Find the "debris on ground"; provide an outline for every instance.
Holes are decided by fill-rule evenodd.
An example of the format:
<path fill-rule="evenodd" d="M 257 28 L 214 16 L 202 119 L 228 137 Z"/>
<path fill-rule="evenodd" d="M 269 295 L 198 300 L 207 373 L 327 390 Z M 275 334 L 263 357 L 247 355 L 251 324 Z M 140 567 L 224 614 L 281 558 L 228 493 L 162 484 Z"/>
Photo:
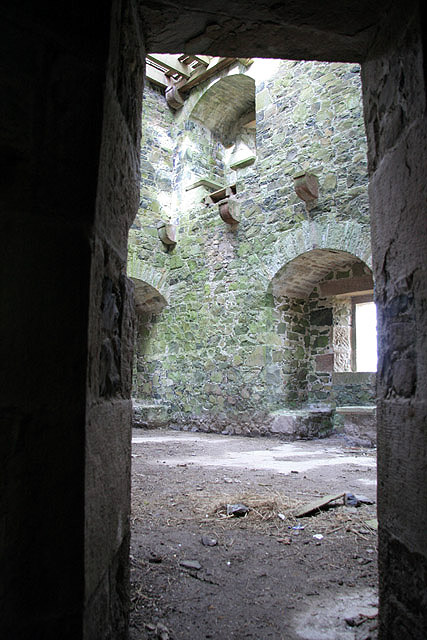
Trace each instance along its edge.
<path fill-rule="evenodd" d="M 378 634 L 378 611 L 372 615 L 364 614 L 360 614 L 344 619 L 347 625 L 355 629 L 354 640 L 377 640 Z"/>
<path fill-rule="evenodd" d="M 214 536 L 208 535 L 204 535 L 203 537 L 202 535 L 201 541 L 204 546 L 212 547 L 217 545 L 218 544 L 218 540 Z"/>
<path fill-rule="evenodd" d="M 226 508 L 227 510 L 227 516 L 240 517 L 242 517 L 246 515 L 250 510 L 247 506 L 241 503 L 236 503 L 238 504 L 227 504 Z"/>
<path fill-rule="evenodd" d="M 202 568 L 200 563 L 198 561 L 188 560 L 184 560 L 180 561 L 180 566 L 184 568 L 190 569 L 198 571 Z"/>
<path fill-rule="evenodd" d="M 364 524 L 369 528 L 375 531 L 378 530 L 378 522 L 377 518 L 372 518 L 374 519 L 371 519 L 364 521 Z"/>
<path fill-rule="evenodd" d="M 196 441 L 181 432 L 172 446 L 170 432 L 160 431 L 149 436 L 153 441 L 135 445 L 134 453 L 146 455 L 134 459 L 132 492 L 133 506 L 133 524 L 131 574 L 131 640 L 163 640 L 212 639 L 253 636 L 272 639 L 306 637 L 302 631 L 308 624 L 312 639 L 319 637 L 318 628 L 330 630 L 330 637 L 374 640 L 374 619 L 350 628 L 343 619 L 361 613 L 374 614 L 376 596 L 376 557 L 377 531 L 365 524 L 376 517 L 376 506 L 345 507 L 343 497 L 346 492 L 374 497 L 375 459 L 371 451 L 369 465 L 362 466 L 358 458 L 352 463 L 335 464 L 341 450 L 338 442 L 329 453 L 323 441 L 302 443 L 314 460 L 312 469 L 295 475 L 259 466 L 251 457 L 249 467 L 217 466 L 221 455 L 244 448 L 257 451 L 266 446 L 285 446 L 266 439 L 220 438 L 205 433 Z M 294 513 L 330 494 L 335 498 L 342 487 L 341 499 L 300 519 Z M 247 508 L 243 517 L 227 516 L 227 505 L 242 505 Z M 189 464 L 193 452 L 210 459 L 215 465 Z M 332 464 L 315 467 L 319 452 Z M 295 456 L 295 463 L 302 461 L 299 448 Z M 160 563 L 149 561 L 156 556 L 163 559 Z M 158 621 L 167 626 L 156 631 Z M 172 455 L 168 466 L 161 461 Z M 212 539 L 218 542 L 213 548 L 208 544 Z M 287 588 L 281 590 L 284 578 Z M 306 529 L 291 529 L 299 525 Z M 188 462 L 188 467 L 177 466 Z"/>
<path fill-rule="evenodd" d="M 162 562 L 162 558 L 160 555 L 152 553 L 148 559 L 149 563 L 155 564 L 159 564 Z"/>
<path fill-rule="evenodd" d="M 171 637 L 168 628 L 164 625 L 162 623 L 158 622 L 156 628 L 156 634 L 158 639 L 159 637 L 159 640 L 170 640 Z"/>
<path fill-rule="evenodd" d="M 374 502 L 365 496 L 360 495 L 356 495 L 350 492 L 343 492 L 336 494 L 330 494 L 309 503 L 297 510 L 294 515 L 298 518 L 314 514 L 315 512 L 333 505 L 330 504 L 343 498 L 343 504 L 347 507 L 358 507 L 362 504 L 366 504 L 370 505 Z"/>
<path fill-rule="evenodd" d="M 296 511 L 294 515 L 298 518 L 310 515 L 333 502 L 334 502 L 340 499 L 345 499 L 346 492 L 342 492 L 337 494 L 330 494 L 318 499 L 311 502 L 305 505 L 301 508 Z"/>
<path fill-rule="evenodd" d="M 372 621 L 368 620 L 363 623 L 356 629 L 355 640 L 377 640 L 378 636 L 378 620 Z"/>
<path fill-rule="evenodd" d="M 359 503 L 363 504 L 372 505 L 374 504 L 374 501 L 367 497 L 363 495 L 359 495 L 359 494 L 355 496 L 359 502 Z"/>
<path fill-rule="evenodd" d="M 360 503 L 357 497 L 353 494 L 349 492 L 346 492 L 344 496 L 344 504 L 349 507 L 356 507 L 360 506 Z"/>
<path fill-rule="evenodd" d="M 370 615 L 363 614 L 359 613 L 358 615 L 350 617 L 345 619 L 346 624 L 352 627 L 357 627 L 361 625 L 367 621 L 376 620 L 378 613 L 377 613 Z"/>

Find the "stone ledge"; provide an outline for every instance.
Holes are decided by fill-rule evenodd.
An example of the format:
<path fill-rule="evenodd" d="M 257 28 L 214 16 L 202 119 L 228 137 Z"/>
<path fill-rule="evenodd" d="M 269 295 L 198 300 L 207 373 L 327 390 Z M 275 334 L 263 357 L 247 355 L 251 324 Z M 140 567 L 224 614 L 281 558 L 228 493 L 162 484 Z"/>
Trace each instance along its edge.
<path fill-rule="evenodd" d="M 145 428 L 147 429 L 168 426 L 169 422 L 168 407 L 160 404 L 139 402 L 134 400 L 133 403 L 133 428 Z"/>
<path fill-rule="evenodd" d="M 357 406 L 348 406 L 337 407 L 335 412 L 334 427 L 335 431 L 349 438 L 352 443 L 364 446 L 375 446 L 376 442 L 377 423 L 376 418 L 376 407 L 371 405 Z"/>
<path fill-rule="evenodd" d="M 375 384 L 376 380 L 376 372 L 332 372 L 332 384 L 338 385 L 371 384 Z"/>
<path fill-rule="evenodd" d="M 343 414 L 347 414 L 370 415 L 376 415 L 376 406 L 341 406 L 336 408 L 336 413 Z"/>
<path fill-rule="evenodd" d="M 269 427 L 269 431 L 273 434 L 284 436 L 293 439 L 310 439 L 328 437 L 332 432 L 332 419 L 333 411 L 331 407 L 313 407 L 313 408 L 290 410 L 281 410 L 268 414 L 272 420 Z"/>

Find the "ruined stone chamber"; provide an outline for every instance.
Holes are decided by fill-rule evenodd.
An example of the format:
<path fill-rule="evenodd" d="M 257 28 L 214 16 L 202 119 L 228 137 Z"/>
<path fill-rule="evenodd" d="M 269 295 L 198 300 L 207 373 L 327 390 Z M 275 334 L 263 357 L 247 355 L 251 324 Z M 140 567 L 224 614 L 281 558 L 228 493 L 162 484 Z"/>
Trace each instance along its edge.
<path fill-rule="evenodd" d="M 355 438 L 357 430 L 336 408 L 375 405 L 374 375 L 356 379 L 352 338 L 352 310 L 359 295 L 373 295 L 367 191 L 366 145 L 361 102 L 360 69 L 357 64 L 229 59 L 233 62 L 185 92 L 182 104 L 167 104 L 163 89 L 150 80 L 145 88 L 142 124 L 140 208 L 129 237 L 128 271 L 140 291 L 149 284 L 166 303 L 148 309 L 146 303 L 139 308 L 134 371 L 135 426 L 170 426 L 186 429 L 253 435 L 274 433 L 286 439 L 322 437 L 336 431 Z M 375 443 L 375 413 L 371 414 L 371 438 L 363 442 Z M 172 240 L 159 235 L 159 229 L 172 229 Z M 335 374 L 347 374 L 345 385 Z"/>
<path fill-rule="evenodd" d="M 301 87 L 304 65 L 275 79 L 256 79 L 256 161 L 251 166 L 248 151 L 228 164 L 225 151 L 233 141 L 234 131 L 217 132 L 189 119 L 202 87 L 170 101 L 182 110 L 176 114 L 164 108 L 163 93 L 146 84 L 146 109 L 156 126 L 143 125 L 142 185 L 139 181 L 140 115 L 145 51 L 175 52 L 361 62 L 365 121 L 368 142 L 373 263 L 380 340 L 377 390 L 379 483 L 380 599 L 379 636 L 381 640 L 426 639 L 427 511 L 426 478 L 426 255 L 426 143 L 425 9 L 420 1 L 260 3 L 239 1 L 228 5 L 216 0 L 207 9 L 192 0 L 172 3 L 124 1 L 62 4 L 59 11 L 40 10 L 34 2 L 25 1 L 3 4 L 2 113 L 2 291 L 1 482 L 1 631 L 4 638 L 127 639 L 130 436 L 130 367 L 132 347 L 132 294 L 124 277 L 128 228 L 140 203 L 129 250 L 134 260 L 154 269 L 137 269 L 133 277 L 155 288 L 168 302 L 162 310 L 150 308 L 141 326 L 144 348 L 137 354 L 137 399 L 164 402 L 168 416 L 185 425 L 248 424 L 248 430 L 273 411 L 290 408 L 282 366 L 284 333 L 279 332 L 281 313 L 269 288 L 275 275 L 289 262 L 314 249 L 345 251 L 370 267 L 366 197 L 366 175 L 358 94 L 347 98 L 358 81 L 354 66 L 333 65 L 323 88 L 315 72 L 308 87 Z M 235 183 L 239 224 L 223 227 L 215 205 L 201 205 L 203 198 Z M 295 176 L 306 171 L 318 177 L 318 202 L 308 203 L 292 191 Z M 177 226 L 175 248 L 159 239 L 157 219 Z M 184 184 L 185 159 L 197 158 L 197 180 Z M 337 86 L 333 107 L 326 106 L 325 85 Z M 314 146 L 323 155 L 320 169 L 309 152 Z M 241 113 L 235 115 L 246 130 L 254 119 Z M 280 139 L 269 125 L 283 118 Z M 206 182 L 205 167 L 222 181 Z M 202 190 L 193 206 L 183 200 Z M 314 354 L 327 362 L 332 360 L 327 352 Z M 172 130 L 180 118 L 183 124 L 176 136 Z M 209 153 L 196 152 L 201 141 Z M 281 101 L 270 99 L 283 89 Z M 248 135 L 243 142 L 253 152 Z M 342 399 L 347 384 L 339 384 Z"/>

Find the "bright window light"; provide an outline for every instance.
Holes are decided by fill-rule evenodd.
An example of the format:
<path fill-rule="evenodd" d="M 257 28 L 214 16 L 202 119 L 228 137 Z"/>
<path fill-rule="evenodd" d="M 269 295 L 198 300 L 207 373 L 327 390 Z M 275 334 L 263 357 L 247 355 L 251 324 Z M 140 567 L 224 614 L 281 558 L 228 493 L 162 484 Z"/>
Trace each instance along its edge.
<path fill-rule="evenodd" d="M 374 302 L 367 302 L 355 304 L 356 345 L 356 370 L 367 372 L 377 370 L 377 342 L 376 319 L 376 307 Z"/>

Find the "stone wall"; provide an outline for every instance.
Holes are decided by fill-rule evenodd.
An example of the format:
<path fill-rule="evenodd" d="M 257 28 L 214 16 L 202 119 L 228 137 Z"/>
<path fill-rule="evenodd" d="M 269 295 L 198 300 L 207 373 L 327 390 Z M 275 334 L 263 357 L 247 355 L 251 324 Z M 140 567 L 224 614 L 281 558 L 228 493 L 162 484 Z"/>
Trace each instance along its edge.
<path fill-rule="evenodd" d="M 366 382 L 352 372 L 352 359 L 350 334 L 352 321 L 352 296 L 324 296 L 324 290 L 333 292 L 335 283 L 340 284 L 344 279 L 348 283 L 355 282 L 356 287 L 360 276 L 370 278 L 370 269 L 359 260 L 328 273 L 312 290 L 308 298 L 298 298 L 283 296 L 277 297 L 276 308 L 281 314 L 281 321 L 277 330 L 283 338 L 283 349 L 279 361 L 283 375 L 287 404 L 291 406 L 304 403 L 359 404 L 375 404 L 375 385 L 372 385 L 372 376 Z M 348 372 L 346 380 L 341 383 L 335 372 Z"/>
<path fill-rule="evenodd" d="M 139 170 L 141 93 L 143 89 L 144 51 L 141 39 L 141 26 L 133 3 L 125 0 L 114 3 L 111 17 L 112 25 L 120 25 L 120 29 L 111 40 L 105 74 L 103 78 L 104 104 L 102 123 L 102 135 L 99 156 L 95 214 L 90 236 L 91 258 L 87 344 L 87 375 L 84 446 L 84 560 L 85 568 L 84 591 L 85 605 L 82 633 L 85 640 L 104 638 L 126 639 L 128 635 L 130 508 L 131 393 L 134 319 L 133 285 L 126 276 L 126 263 L 128 231 L 138 207 L 140 178 Z"/>
<path fill-rule="evenodd" d="M 0 580 L 0 637 L 28 640 L 33 638 L 75 640 L 125 639 L 127 634 L 130 438 L 130 379 L 132 296 L 125 275 L 127 229 L 137 208 L 140 112 L 143 64 L 138 22 L 131 1 L 65 5 L 58 12 L 26 2 L 3 4 L 3 42 L 1 155 L 3 168 L 1 232 L 3 246 L 1 275 L 2 311 L 1 363 Z M 131 70 L 130 59 L 138 62 Z"/>
<path fill-rule="evenodd" d="M 130 235 L 129 258 L 131 266 L 148 260 L 164 276 L 170 291 L 169 304 L 152 324 L 141 323 L 137 361 L 139 400 L 166 405 L 171 421 L 188 428 L 247 430 L 248 425 L 263 427 L 272 411 L 309 402 L 331 402 L 331 371 L 316 365 L 319 357 L 332 351 L 332 301 L 321 301 L 315 286 L 325 278 L 353 276 L 351 266 L 370 261 L 365 138 L 361 112 L 359 67 L 355 65 L 256 60 L 251 66 L 236 65 L 193 91 L 182 109 L 174 115 L 158 89 L 147 86 L 143 120 L 141 208 Z M 279 300 L 272 289 L 272 278 L 297 255 L 308 254 L 330 249 L 332 258 L 316 269 L 301 300 Z M 236 185 L 240 224 L 226 225 L 218 215 L 218 204 L 203 204 L 204 197 L 221 186 Z M 295 194 L 293 176 L 303 169 L 317 174 L 320 187 L 319 200 L 309 207 Z M 157 236 L 156 222 L 161 219 L 177 224 L 177 246 L 165 246 Z M 235 101 L 234 109 L 226 111 L 221 129 L 217 126 L 218 97 Z M 248 120 L 256 106 L 256 129 Z M 337 276 L 329 273 L 336 263 L 342 268 Z M 238 163 L 246 152 L 248 162 Z M 210 100 L 214 111 L 208 118 Z M 205 117 L 211 130 L 200 121 Z M 327 316 L 326 325 L 318 324 Z"/>
<path fill-rule="evenodd" d="M 365 115 L 369 142 L 370 194 L 378 324 L 380 334 L 378 372 L 378 439 L 380 567 L 380 640 L 394 640 L 405 637 L 421 640 L 426 636 L 427 623 L 425 606 L 427 566 L 427 485 L 425 475 L 427 460 L 426 435 L 427 413 L 426 393 L 427 369 L 427 329 L 426 322 L 427 294 L 426 279 L 427 235 L 425 222 L 427 197 L 425 175 L 427 139 L 425 55 L 425 41 L 423 50 L 422 29 L 418 10 L 407 13 L 411 18 L 408 28 L 391 42 L 388 49 L 376 54 L 365 66 L 363 71 Z"/>

